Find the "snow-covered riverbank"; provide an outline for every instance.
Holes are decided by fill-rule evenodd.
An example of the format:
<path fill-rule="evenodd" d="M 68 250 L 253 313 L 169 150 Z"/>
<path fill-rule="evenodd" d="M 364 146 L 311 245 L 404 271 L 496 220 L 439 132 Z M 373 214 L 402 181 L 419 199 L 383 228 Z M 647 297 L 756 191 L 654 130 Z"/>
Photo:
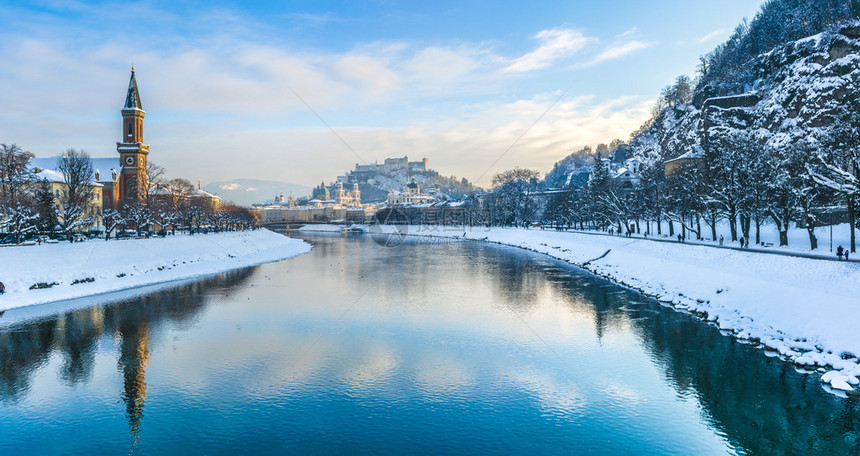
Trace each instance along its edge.
<path fill-rule="evenodd" d="M 679 309 L 692 312 L 743 339 L 755 342 L 798 365 L 824 373 L 822 379 L 835 389 L 845 391 L 858 389 L 860 369 L 856 356 L 860 356 L 860 330 L 856 327 L 860 309 L 860 264 L 782 256 L 685 244 L 664 243 L 645 240 L 531 229 L 481 228 L 463 229 L 411 226 L 406 231 L 410 235 L 473 239 L 520 247 L 542 253 L 575 264 L 626 286 L 639 290 Z M 340 228 L 331 226 L 309 225 L 302 230 L 332 231 Z"/>
<path fill-rule="evenodd" d="M 0 248 L 0 281 L 6 285 L 6 293 L 0 296 L 0 310 L 80 297 L 175 280 L 187 279 L 288 258 L 308 252 L 311 248 L 310 244 L 263 229 L 262 230 L 199 235 L 179 235 L 163 238 L 103 241 L 93 240 L 81 243 L 65 243 Z"/>

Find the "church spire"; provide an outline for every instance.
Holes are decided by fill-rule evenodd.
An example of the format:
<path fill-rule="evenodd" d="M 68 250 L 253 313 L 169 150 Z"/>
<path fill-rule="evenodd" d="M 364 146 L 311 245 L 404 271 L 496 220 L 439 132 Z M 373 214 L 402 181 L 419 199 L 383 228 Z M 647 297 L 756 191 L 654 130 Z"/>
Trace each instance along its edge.
<path fill-rule="evenodd" d="M 127 96 L 123 109 L 138 109 L 142 110 L 142 106 L 136 81 L 135 74 L 134 66 L 132 63 L 132 67 Z"/>

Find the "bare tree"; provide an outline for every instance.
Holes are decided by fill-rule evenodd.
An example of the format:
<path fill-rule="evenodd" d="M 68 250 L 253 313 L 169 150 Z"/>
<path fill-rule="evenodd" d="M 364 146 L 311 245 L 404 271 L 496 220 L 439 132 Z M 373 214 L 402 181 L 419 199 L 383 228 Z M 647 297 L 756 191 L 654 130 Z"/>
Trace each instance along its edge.
<path fill-rule="evenodd" d="M 146 190 L 145 198 L 148 198 L 150 189 L 159 186 L 163 186 L 166 184 L 164 176 L 166 172 L 165 168 L 147 159 L 146 164 L 146 182 L 144 190 Z"/>
<path fill-rule="evenodd" d="M 69 148 L 58 163 L 58 171 L 63 174 L 65 188 L 59 198 L 62 216 L 61 225 L 71 241 L 72 232 L 78 227 L 87 225 L 92 223 L 92 215 L 86 212 L 93 205 L 94 183 L 94 169 L 89 154 L 82 150 Z"/>
<path fill-rule="evenodd" d="M 176 226 L 184 217 L 184 213 L 187 205 L 185 204 L 186 200 L 194 189 L 193 184 L 186 179 L 176 178 L 166 182 L 163 187 L 166 191 L 169 199 L 168 203 L 164 209 L 163 219 L 171 225 L 172 234 L 175 234 Z"/>
<path fill-rule="evenodd" d="M 24 185 L 33 181 L 33 175 L 27 167 L 28 161 L 35 156 L 31 153 L 23 150 L 15 144 L 10 145 L 4 144 L 0 144 L 0 205 L 5 201 L 14 201 L 20 194 L 24 192 Z"/>

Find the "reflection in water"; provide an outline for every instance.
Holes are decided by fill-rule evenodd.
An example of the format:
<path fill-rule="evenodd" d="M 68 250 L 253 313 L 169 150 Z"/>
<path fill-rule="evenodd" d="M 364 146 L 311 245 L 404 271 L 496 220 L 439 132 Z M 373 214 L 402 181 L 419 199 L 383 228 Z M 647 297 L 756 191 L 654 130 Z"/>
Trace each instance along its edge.
<path fill-rule="evenodd" d="M 119 339 L 120 345 L 117 366 L 123 377 L 121 398 L 124 403 L 130 431 L 135 439 L 140 430 L 146 391 L 146 369 L 150 355 L 148 345 L 152 332 L 163 325 L 187 323 L 197 317 L 206 307 L 206 297 L 201 291 L 214 288 L 227 289 L 238 287 L 252 276 L 255 267 L 225 273 L 202 281 L 177 285 L 156 293 L 132 299 L 65 313 L 33 323 L 18 323 L 0 331 L 0 400 L 16 402 L 25 397 L 29 391 L 32 376 L 55 352 L 63 358 L 59 377 L 70 385 L 87 382 L 91 379 L 99 342 L 103 335 L 112 335 Z"/>
<path fill-rule="evenodd" d="M 123 391 L 122 398 L 126 405 L 126 412 L 129 422 L 130 429 L 136 441 L 140 430 L 140 421 L 143 416 L 143 408 L 146 395 L 146 383 L 145 378 L 146 368 L 149 361 L 148 338 L 149 338 L 148 321 L 138 324 L 125 325 L 120 324 L 117 331 L 122 340 L 118 364 L 123 374 Z"/>
<path fill-rule="evenodd" d="M 657 303 L 634 292 L 620 289 L 604 281 L 577 274 L 572 277 L 563 274 L 567 266 L 556 264 L 552 266 L 536 266 L 552 285 L 562 293 L 591 304 L 597 337 L 629 325 L 680 397 L 696 397 L 709 420 L 738 448 L 749 450 L 753 454 L 857 454 L 860 449 L 860 406 L 856 398 L 842 399 L 824 392 L 816 377 L 797 373 L 793 366 L 774 357 L 769 357 L 758 349 L 721 334 L 717 328 Z"/>
<path fill-rule="evenodd" d="M 53 374 L 69 388 L 87 389 L 99 381 L 100 359 L 109 355 L 122 381 L 107 384 L 122 410 L 95 407 L 84 419 L 98 421 L 115 412 L 139 453 L 231 453 L 240 448 L 248 453 L 551 453 L 648 454 L 750 453 L 755 454 L 857 454 L 860 436 L 857 401 L 825 394 L 814 377 L 798 374 L 790 365 L 719 333 L 718 329 L 549 258 L 511 248 L 464 242 L 430 244 L 414 238 L 397 248 L 381 248 L 363 237 L 308 236 L 315 246 L 310 255 L 162 290 L 139 297 L 0 327 L 0 428 L 16 422 L 10 414 L 38 410 L 40 383 Z M 27 451 L 40 427 L 22 420 L 18 437 L 0 442 L 0 450 Z M 116 435 L 106 426 L 69 439 L 109 441 Z M 33 451 L 45 453 L 87 453 L 64 447 Z M 71 390 L 62 400 L 78 405 Z M 98 449 L 123 451 L 122 444 Z"/>

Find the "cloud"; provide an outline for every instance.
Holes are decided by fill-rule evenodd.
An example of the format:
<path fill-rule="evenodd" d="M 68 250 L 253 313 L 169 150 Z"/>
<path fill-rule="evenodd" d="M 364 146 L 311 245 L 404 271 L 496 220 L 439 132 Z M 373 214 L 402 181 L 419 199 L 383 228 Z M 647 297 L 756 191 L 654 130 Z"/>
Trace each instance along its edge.
<path fill-rule="evenodd" d="M 632 27 L 634 28 L 629 29 L 622 33 L 616 36 L 617 39 L 621 39 L 635 34 L 639 32 L 637 27 Z"/>
<path fill-rule="evenodd" d="M 698 43 L 702 44 L 724 35 L 728 34 L 728 29 L 721 28 L 712 31 L 703 36 L 698 39 Z"/>
<path fill-rule="evenodd" d="M 650 47 L 653 44 L 636 40 L 623 43 L 618 43 L 611 46 L 603 51 L 587 62 L 582 65 L 584 67 L 592 66 L 605 61 L 617 59 L 646 48 Z"/>
<path fill-rule="evenodd" d="M 122 33 L 123 20 L 105 21 L 98 11 L 89 11 L 86 25 L 64 19 L 34 19 L 21 14 L 20 29 L 11 30 L 0 43 L 0 52 L 9 64 L 0 73 L 0 86 L 15 89 L 0 91 L 0 124 L 7 135 L 4 141 L 17 143 L 39 156 L 54 155 L 70 146 L 83 148 L 95 156 L 114 156 L 130 63 L 135 61 L 146 117 L 146 139 L 152 146 L 151 160 L 167 168 L 170 177 L 219 181 L 242 177 L 287 181 L 311 185 L 344 173 L 359 161 L 399 156 L 428 157 L 432 166 L 445 174 L 477 179 L 544 112 L 548 112 L 479 183 L 486 185 L 494 172 L 515 166 L 528 166 L 545 172 L 571 149 L 626 136 L 649 115 L 650 101 L 634 98 L 599 99 L 583 94 L 566 98 L 549 109 L 560 93 L 537 94 L 525 74 L 582 51 L 592 39 L 570 29 L 556 28 L 537 33 L 538 48 L 518 58 L 502 57 L 492 43 L 420 43 L 396 41 L 348 43 L 341 47 L 309 47 L 253 34 L 264 28 L 243 20 L 237 32 L 234 15 L 206 13 L 206 23 L 182 36 L 169 35 L 178 14 L 158 16 L 160 25 L 142 40 L 136 33 Z M 609 61 L 648 45 L 632 41 L 606 49 L 598 58 Z M 89 29 L 98 22 L 120 29 Z M 137 11 L 145 20 L 156 13 Z M 194 27 L 197 17 L 182 17 Z M 317 116 L 333 127 L 337 137 Z"/>
<path fill-rule="evenodd" d="M 583 49 L 591 39 L 576 31 L 568 29 L 551 29 L 541 31 L 533 37 L 541 41 L 541 45 L 536 49 L 514 60 L 504 71 L 508 72 L 526 72 L 541 69 L 549 66 L 556 60 L 567 57 Z"/>

